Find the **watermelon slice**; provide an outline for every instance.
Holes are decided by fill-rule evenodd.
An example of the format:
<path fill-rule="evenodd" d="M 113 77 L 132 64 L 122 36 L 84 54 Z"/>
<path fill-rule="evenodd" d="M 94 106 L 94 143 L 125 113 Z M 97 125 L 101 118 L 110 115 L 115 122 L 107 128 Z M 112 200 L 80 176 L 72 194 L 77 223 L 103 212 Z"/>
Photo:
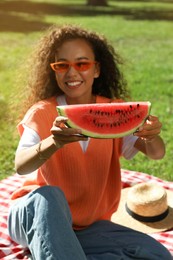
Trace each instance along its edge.
<path fill-rule="evenodd" d="M 116 138 L 125 136 L 130 134 L 134 132 L 144 123 L 150 112 L 151 104 L 150 102 L 122 102 L 118 103 L 103 103 L 89 104 L 75 105 L 57 106 L 57 108 L 59 115 L 64 116 L 68 118 L 67 125 L 73 128 L 81 129 L 83 135 L 96 138 Z"/>

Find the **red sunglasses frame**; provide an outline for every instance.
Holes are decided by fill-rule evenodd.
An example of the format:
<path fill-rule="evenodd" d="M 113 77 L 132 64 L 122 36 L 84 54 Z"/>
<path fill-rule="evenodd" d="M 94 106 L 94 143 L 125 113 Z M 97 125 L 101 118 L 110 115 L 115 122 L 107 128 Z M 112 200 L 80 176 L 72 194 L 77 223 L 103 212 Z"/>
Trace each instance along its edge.
<path fill-rule="evenodd" d="M 51 68 L 56 72 L 63 73 L 63 72 L 67 72 L 71 66 L 77 70 L 78 71 L 86 71 L 90 68 L 91 68 L 92 65 L 97 63 L 96 61 L 92 61 L 89 60 L 85 61 L 77 61 L 75 62 L 61 61 L 53 63 L 50 64 Z M 68 65 L 68 67 L 64 68 L 55 69 L 54 65 Z M 77 64 L 84 65 L 82 66 L 77 66 Z M 87 64 L 87 68 L 85 67 Z"/>

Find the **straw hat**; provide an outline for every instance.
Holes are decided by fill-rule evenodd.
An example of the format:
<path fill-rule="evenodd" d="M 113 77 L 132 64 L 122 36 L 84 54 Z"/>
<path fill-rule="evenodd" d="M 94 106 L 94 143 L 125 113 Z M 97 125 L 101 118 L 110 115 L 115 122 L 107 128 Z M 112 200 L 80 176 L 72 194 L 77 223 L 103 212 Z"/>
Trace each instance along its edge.
<path fill-rule="evenodd" d="M 152 233 L 164 231 L 173 228 L 173 192 L 165 189 L 159 185 L 155 183 L 141 183 L 131 187 L 122 189 L 121 200 L 118 209 L 112 216 L 111 220 L 116 223 L 120 224 L 145 233 Z"/>

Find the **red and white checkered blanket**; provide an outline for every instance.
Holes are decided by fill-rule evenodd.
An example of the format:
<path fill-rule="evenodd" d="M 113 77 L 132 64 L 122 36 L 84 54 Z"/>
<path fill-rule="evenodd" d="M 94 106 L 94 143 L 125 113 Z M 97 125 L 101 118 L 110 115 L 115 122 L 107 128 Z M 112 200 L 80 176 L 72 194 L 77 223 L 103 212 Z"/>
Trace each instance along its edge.
<path fill-rule="evenodd" d="M 20 176 L 16 174 L 7 178 L 1 181 L 0 182 L 0 259 L 8 260 L 15 259 L 28 259 L 27 255 L 29 254 L 29 251 L 21 246 L 12 241 L 8 235 L 7 224 L 7 218 L 10 199 L 10 196 L 15 189 L 21 186 L 22 182 L 25 180 L 26 176 Z M 156 182 L 163 186 L 165 188 L 173 191 L 173 182 L 168 182 L 147 174 L 139 172 L 134 171 L 122 170 L 122 180 L 123 188 L 131 186 L 137 183 L 149 181 Z M 153 237 L 165 246 L 171 253 L 173 255 L 173 230 L 164 232 L 152 234 L 150 235 Z"/>

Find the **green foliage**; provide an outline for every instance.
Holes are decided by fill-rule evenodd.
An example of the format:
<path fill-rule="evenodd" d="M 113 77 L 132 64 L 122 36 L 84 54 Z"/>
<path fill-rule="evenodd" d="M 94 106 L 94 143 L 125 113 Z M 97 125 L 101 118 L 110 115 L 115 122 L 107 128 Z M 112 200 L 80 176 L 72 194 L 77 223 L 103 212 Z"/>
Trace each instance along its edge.
<path fill-rule="evenodd" d="M 32 50 L 33 45 L 40 35 L 42 30 L 53 23 L 74 23 L 99 32 L 104 34 L 112 43 L 117 51 L 124 57 L 125 61 L 124 72 L 127 79 L 133 100 L 149 100 L 152 104 L 152 114 L 157 115 L 163 124 L 162 136 L 166 142 L 167 152 L 165 158 L 160 161 L 153 161 L 148 159 L 140 153 L 132 161 L 121 160 L 122 168 L 145 172 L 167 180 L 173 180 L 172 172 L 173 146 L 172 138 L 173 110 L 173 71 L 172 66 L 173 48 L 173 28 L 172 23 L 173 3 L 170 1 L 156 1 L 152 0 L 146 1 L 108 1 L 108 7 L 96 7 L 86 6 L 86 1 L 82 0 L 34 0 L 32 1 L 22 1 L 22 5 L 17 1 L 1 1 L 0 6 L 2 14 L 0 29 L 0 80 L 1 84 L 0 91 L 0 177 L 1 179 L 14 172 L 14 156 L 19 138 L 16 129 L 18 111 L 21 99 L 25 94 L 25 85 L 16 85 L 16 79 L 27 54 Z"/>

